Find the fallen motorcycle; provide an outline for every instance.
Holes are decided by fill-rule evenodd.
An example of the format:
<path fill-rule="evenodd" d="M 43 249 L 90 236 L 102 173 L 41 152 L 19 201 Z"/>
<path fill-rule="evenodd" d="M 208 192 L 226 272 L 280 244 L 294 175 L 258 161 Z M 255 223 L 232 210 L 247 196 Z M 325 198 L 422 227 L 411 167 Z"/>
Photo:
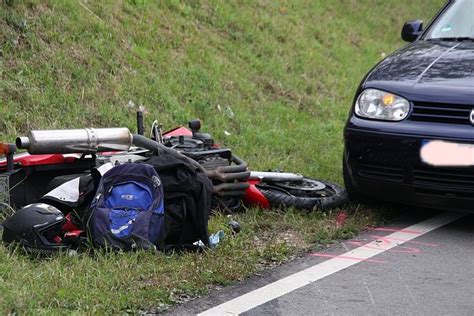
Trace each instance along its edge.
<path fill-rule="evenodd" d="M 132 135 L 127 128 L 113 128 L 58 130 L 43 130 L 31 131 L 26 137 L 18 137 L 15 144 L 0 144 L 0 154 L 5 156 L 0 162 L 0 205 L 12 205 L 17 208 L 36 201 L 46 193 L 63 183 L 78 176 L 86 174 L 92 169 L 109 162 L 115 164 L 146 159 L 151 155 L 159 155 L 165 152 L 184 156 L 211 179 L 214 185 L 213 198 L 216 206 L 232 211 L 239 209 L 243 203 L 248 206 L 257 206 L 267 209 L 283 206 L 306 210 L 327 209 L 340 206 L 347 201 L 347 195 L 344 189 L 336 184 L 327 181 L 308 178 L 296 173 L 248 171 L 247 163 L 232 153 L 231 149 L 216 145 L 211 135 L 200 131 L 201 125 L 199 120 L 190 121 L 187 127 L 178 127 L 162 134 L 160 124 L 154 121 L 149 138 L 144 136 L 143 115 L 139 112 L 137 116 L 138 133 Z M 26 149 L 28 153 L 15 154 L 17 149 Z"/>
<path fill-rule="evenodd" d="M 155 123 L 151 131 L 151 137 L 191 158 L 196 161 L 206 169 L 206 173 L 213 181 L 215 194 L 224 205 L 238 207 L 239 200 L 250 206 L 259 206 L 266 209 L 283 206 L 292 207 L 305 210 L 326 209 L 337 207 L 347 202 L 347 195 L 344 189 L 336 184 L 327 181 L 308 178 L 296 173 L 276 172 L 248 171 L 246 163 L 241 159 L 232 153 L 230 149 L 221 147 L 215 144 L 211 135 L 200 132 L 201 124 L 199 120 L 189 122 L 189 128 L 180 127 L 165 133 L 162 136 Z"/>

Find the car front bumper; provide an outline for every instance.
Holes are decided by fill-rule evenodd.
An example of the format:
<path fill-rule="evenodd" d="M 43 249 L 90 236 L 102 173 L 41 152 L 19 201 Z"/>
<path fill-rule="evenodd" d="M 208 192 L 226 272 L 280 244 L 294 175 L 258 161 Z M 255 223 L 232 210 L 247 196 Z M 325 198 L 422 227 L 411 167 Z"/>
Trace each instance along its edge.
<path fill-rule="evenodd" d="M 354 190 L 367 197 L 388 201 L 431 208 L 474 212 L 474 167 L 433 167 L 422 162 L 420 158 L 420 150 L 422 141 L 431 140 L 443 140 L 474 145 L 474 128 L 470 126 L 455 126 L 444 124 L 423 123 L 406 121 L 398 123 L 393 123 L 365 120 L 352 116 L 349 120 L 344 131 L 345 143 L 344 161 L 346 173 L 346 182 L 350 181 Z"/>

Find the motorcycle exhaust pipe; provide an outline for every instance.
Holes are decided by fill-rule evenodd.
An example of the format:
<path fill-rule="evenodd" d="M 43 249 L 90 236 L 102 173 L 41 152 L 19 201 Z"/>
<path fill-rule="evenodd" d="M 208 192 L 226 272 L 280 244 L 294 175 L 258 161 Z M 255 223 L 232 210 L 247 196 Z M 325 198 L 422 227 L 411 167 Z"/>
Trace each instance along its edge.
<path fill-rule="evenodd" d="M 125 151 L 129 149 L 133 142 L 133 137 L 128 128 L 86 128 L 82 129 L 46 130 L 31 130 L 26 137 L 18 137 L 16 140 L 16 145 L 18 149 L 26 149 L 30 154 L 81 153 L 93 153 L 107 151 Z"/>
<path fill-rule="evenodd" d="M 251 171 L 250 177 L 248 178 L 253 179 L 259 179 L 264 181 L 281 182 L 298 182 L 303 181 L 303 176 L 299 174 L 292 173 L 276 172 L 269 172 Z"/>

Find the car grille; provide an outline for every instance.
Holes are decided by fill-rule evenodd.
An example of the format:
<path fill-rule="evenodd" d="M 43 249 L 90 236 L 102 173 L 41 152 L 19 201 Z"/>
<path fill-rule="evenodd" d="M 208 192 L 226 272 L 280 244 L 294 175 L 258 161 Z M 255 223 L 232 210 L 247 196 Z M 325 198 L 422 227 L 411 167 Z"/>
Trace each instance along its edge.
<path fill-rule="evenodd" d="M 387 181 L 398 182 L 404 182 L 404 177 L 403 170 L 401 167 L 381 165 L 371 164 L 359 164 L 358 172 L 359 176 L 367 178 L 378 179 Z"/>
<path fill-rule="evenodd" d="M 471 123 L 469 118 L 470 112 L 474 109 L 474 105 L 450 104 L 440 103 L 418 102 L 414 102 L 413 111 L 409 119 L 414 121 L 435 122 L 441 123 L 460 124 L 465 124 L 470 125 Z"/>
<path fill-rule="evenodd" d="M 413 170 L 413 183 L 416 188 L 424 192 L 439 195 L 453 195 L 463 197 L 474 198 L 474 169 L 437 168 L 425 167 L 415 167 Z"/>
<path fill-rule="evenodd" d="M 474 168 L 436 168 L 428 166 L 424 166 L 418 165 L 408 169 L 404 172 L 405 169 L 401 166 L 389 166 L 380 164 L 366 163 L 359 163 L 357 168 L 358 174 L 361 177 L 377 180 L 394 182 L 412 184 L 417 192 L 422 193 L 426 193 L 434 195 L 449 195 L 474 199 Z"/>

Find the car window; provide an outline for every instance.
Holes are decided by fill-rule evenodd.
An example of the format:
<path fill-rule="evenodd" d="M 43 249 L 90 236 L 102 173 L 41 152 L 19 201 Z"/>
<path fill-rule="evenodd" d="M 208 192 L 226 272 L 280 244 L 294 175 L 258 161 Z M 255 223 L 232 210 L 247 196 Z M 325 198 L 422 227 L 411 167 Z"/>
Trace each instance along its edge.
<path fill-rule="evenodd" d="M 465 37 L 474 38 L 474 0 L 457 0 L 437 19 L 425 39 L 450 38 L 456 38 Z"/>

